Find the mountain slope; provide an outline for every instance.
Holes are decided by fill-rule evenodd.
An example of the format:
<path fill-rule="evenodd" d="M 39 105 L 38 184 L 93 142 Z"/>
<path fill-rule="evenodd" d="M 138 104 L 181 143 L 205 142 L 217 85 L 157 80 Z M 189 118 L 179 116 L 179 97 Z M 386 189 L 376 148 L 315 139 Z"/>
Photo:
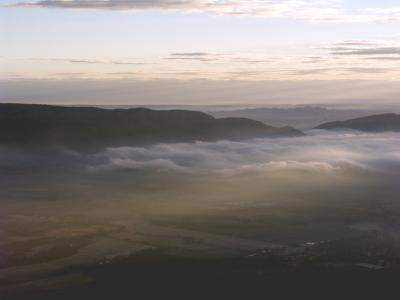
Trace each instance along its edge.
<path fill-rule="evenodd" d="M 382 114 L 369 116 L 345 121 L 333 122 L 322 124 L 315 128 L 317 129 L 332 129 L 345 128 L 352 129 L 369 132 L 375 132 L 396 131 L 400 131 L 400 115 L 387 113 L 389 114 Z"/>
<path fill-rule="evenodd" d="M 278 128 L 266 125 L 260 122 L 243 118 L 233 118 L 217 119 L 202 112 L 179 110 L 159 111 L 142 108 L 128 109 L 116 109 L 112 110 L 89 107 L 67 107 L 44 105 L 12 104 L 0 104 L 0 144 L 16 144 L 41 145 L 56 144 L 71 147 L 96 147 L 119 146 L 164 142 L 199 141 L 211 141 L 221 139 L 229 139 L 233 140 L 260 137 L 295 136 L 302 135 L 302 132 L 290 127 Z"/>
<path fill-rule="evenodd" d="M 225 117 L 240 117 L 247 118 L 267 123 L 273 126 L 283 126 L 287 124 L 290 124 L 301 130 L 309 130 L 320 124 L 335 121 L 340 121 L 367 116 L 375 113 L 367 110 L 351 109 L 338 109 L 326 108 L 315 106 L 301 106 L 295 107 L 278 108 L 280 107 L 262 108 L 236 109 L 221 111 L 210 111 L 209 113 L 213 116 L 218 118 Z"/>

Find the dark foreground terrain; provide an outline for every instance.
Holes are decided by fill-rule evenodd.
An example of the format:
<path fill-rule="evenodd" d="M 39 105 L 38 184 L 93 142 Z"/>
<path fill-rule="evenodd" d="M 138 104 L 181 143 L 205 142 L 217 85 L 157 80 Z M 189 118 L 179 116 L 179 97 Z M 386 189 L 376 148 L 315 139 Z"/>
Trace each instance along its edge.
<path fill-rule="evenodd" d="M 319 299 L 358 298 L 363 294 L 381 299 L 396 299 L 398 277 L 400 273 L 400 256 L 398 187 L 395 179 L 366 176 L 357 172 L 332 174 L 297 171 L 275 171 L 271 174 L 252 174 L 232 176 L 210 176 L 149 173 L 145 175 L 132 171 L 92 174 L 73 173 L 60 174 L 52 169 L 48 174 L 44 172 L 11 171 L 2 172 L 1 193 L 2 203 L 1 220 L 0 299 L 49 299 L 156 299 L 165 298 L 194 299 L 235 297 L 257 299 L 307 296 Z"/>
<path fill-rule="evenodd" d="M 5 294 L 3 299 L 66 299 L 158 299 L 162 298 L 187 299 L 225 299 L 229 297 L 245 299 L 285 298 L 304 297 L 315 299 L 349 299 L 359 299 L 363 297 L 381 299 L 395 299 L 399 296 L 398 287 L 398 277 L 400 273 L 400 254 L 398 245 L 385 245 L 385 249 L 375 237 L 365 237 L 361 239 L 331 242 L 322 244 L 306 245 L 300 249 L 281 249 L 277 250 L 263 249 L 242 257 L 197 259 L 180 256 L 163 254 L 161 250 L 143 251 L 126 258 L 118 257 L 112 260 L 103 259 L 92 265 L 75 265 L 53 274 L 46 289 L 33 286 L 28 286 L 22 289 L 12 290 Z M 373 261 L 380 265 L 363 263 L 353 264 L 358 261 Z"/>
<path fill-rule="evenodd" d="M 66 147 L 80 136 L 84 144 L 98 141 L 120 127 L 108 128 L 127 112 L 96 110 L 72 119 L 69 108 L 53 115 L 59 108 L 43 107 L 50 112 L 42 124 L 43 110 L 35 106 L 39 111 L 37 115 L 29 107 L 24 128 L 2 127 L 2 131 L 15 141 L 32 131 L 33 140 L 44 142 L 38 147 L 2 144 L 0 150 L 0 300 L 129 299 L 227 299 L 231 298 L 252 299 L 310 298 L 325 299 L 363 299 L 371 296 L 377 299 L 399 299 L 398 280 L 400 273 L 400 188 L 398 181 L 400 174 L 400 134 L 395 132 L 369 133 L 355 131 L 313 130 L 296 137 L 266 138 L 227 140 L 124 145 L 106 143 L 89 151 L 79 151 L 80 147 Z M 181 124 L 190 124 L 200 116 L 212 124 L 218 120 L 203 114 L 173 111 L 157 118 L 175 127 L 156 127 L 156 132 L 181 132 Z M 144 110 L 134 110 L 128 113 L 152 115 L 158 112 Z M 25 114 L 19 112 L 2 120 L 15 121 Z M 170 113 L 181 121 L 170 123 Z M 266 125 L 246 121 L 264 129 Z M 88 134 L 99 129 L 99 135 Z M 146 117 L 143 124 L 151 125 Z"/>

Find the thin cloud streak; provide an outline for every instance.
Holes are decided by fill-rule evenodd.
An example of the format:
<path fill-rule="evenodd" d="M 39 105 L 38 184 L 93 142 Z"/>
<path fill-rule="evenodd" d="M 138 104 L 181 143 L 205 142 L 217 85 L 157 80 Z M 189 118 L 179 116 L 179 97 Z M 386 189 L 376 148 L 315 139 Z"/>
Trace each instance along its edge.
<path fill-rule="evenodd" d="M 96 64 L 117 65 L 143 65 L 148 63 L 138 62 L 125 61 L 113 60 L 103 60 L 83 59 L 62 58 L 30 58 L 27 60 L 36 61 L 47 61 L 60 62 L 64 62 L 76 64 Z"/>
<path fill-rule="evenodd" d="M 367 48 L 363 49 L 346 47 L 335 47 L 337 48 L 332 48 L 334 56 L 335 55 L 388 55 L 392 54 L 396 55 L 400 55 L 400 47 L 385 47 Z"/>
<path fill-rule="evenodd" d="M 187 56 L 191 57 L 206 56 L 210 55 L 209 53 L 201 52 L 190 52 L 188 53 L 172 53 L 171 56 Z"/>
<path fill-rule="evenodd" d="M 283 18 L 304 19 L 312 21 L 327 22 L 353 22 L 398 21 L 400 20 L 400 8 L 396 7 L 390 9 L 378 8 L 347 9 L 344 2 L 332 0 L 319 1 L 311 0 L 313 1 L 296 0 L 240 1 L 185 0 L 181 1 L 173 0 L 79 0 L 42 0 L 40 1 L 28 2 L 24 1 L 14 5 L 19 7 L 79 9 L 129 10 L 139 11 L 148 10 L 169 10 L 187 12 L 200 12 L 217 15 L 242 16 L 254 16 L 274 18 Z"/>

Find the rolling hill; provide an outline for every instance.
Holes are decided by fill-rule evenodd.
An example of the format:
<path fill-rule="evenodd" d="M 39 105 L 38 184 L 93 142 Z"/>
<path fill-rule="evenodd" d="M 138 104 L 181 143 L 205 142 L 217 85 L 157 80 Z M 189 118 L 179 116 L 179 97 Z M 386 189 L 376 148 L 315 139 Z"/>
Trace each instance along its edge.
<path fill-rule="evenodd" d="M 260 122 L 244 118 L 227 118 L 217 119 L 203 112 L 180 110 L 160 111 L 143 108 L 125 109 L 105 109 L 90 107 L 69 107 L 45 105 L 17 104 L 0 104 L 0 144 L 7 145 L 22 145 L 37 146 L 54 144 L 75 148 L 91 148 L 171 142 L 215 141 L 221 139 L 237 140 L 250 138 L 263 137 L 300 136 L 302 132 L 291 127 L 278 128 L 266 125 Z"/>
<path fill-rule="evenodd" d="M 342 128 L 349 129 L 353 129 L 368 132 L 375 132 L 396 131 L 400 131 L 400 115 L 396 114 L 389 113 L 383 114 L 375 115 L 343 121 L 324 123 L 315 128 L 318 129 L 338 129 Z"/>

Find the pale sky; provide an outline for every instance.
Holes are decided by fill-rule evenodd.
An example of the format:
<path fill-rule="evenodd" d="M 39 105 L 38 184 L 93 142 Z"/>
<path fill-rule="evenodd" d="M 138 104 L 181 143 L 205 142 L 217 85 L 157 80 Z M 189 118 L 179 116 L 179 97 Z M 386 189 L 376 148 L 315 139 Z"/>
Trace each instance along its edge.
<path fill-rule="evenodd" d="M 241 1 L 219 0 L 190 0 L 186 1 L 168 0 L 2 0 L 0 6 L 0 81 L 50 80 L 128 80 L 153 82 L 156 86 L 157 80 L 264 81 L 332 81 L 343 80 L 389 82 L 400 80 L 400 0 L 280 0 L 254 0 Z M 3 83 L 3 87 L 7 93 L 7 85 Z"/>

